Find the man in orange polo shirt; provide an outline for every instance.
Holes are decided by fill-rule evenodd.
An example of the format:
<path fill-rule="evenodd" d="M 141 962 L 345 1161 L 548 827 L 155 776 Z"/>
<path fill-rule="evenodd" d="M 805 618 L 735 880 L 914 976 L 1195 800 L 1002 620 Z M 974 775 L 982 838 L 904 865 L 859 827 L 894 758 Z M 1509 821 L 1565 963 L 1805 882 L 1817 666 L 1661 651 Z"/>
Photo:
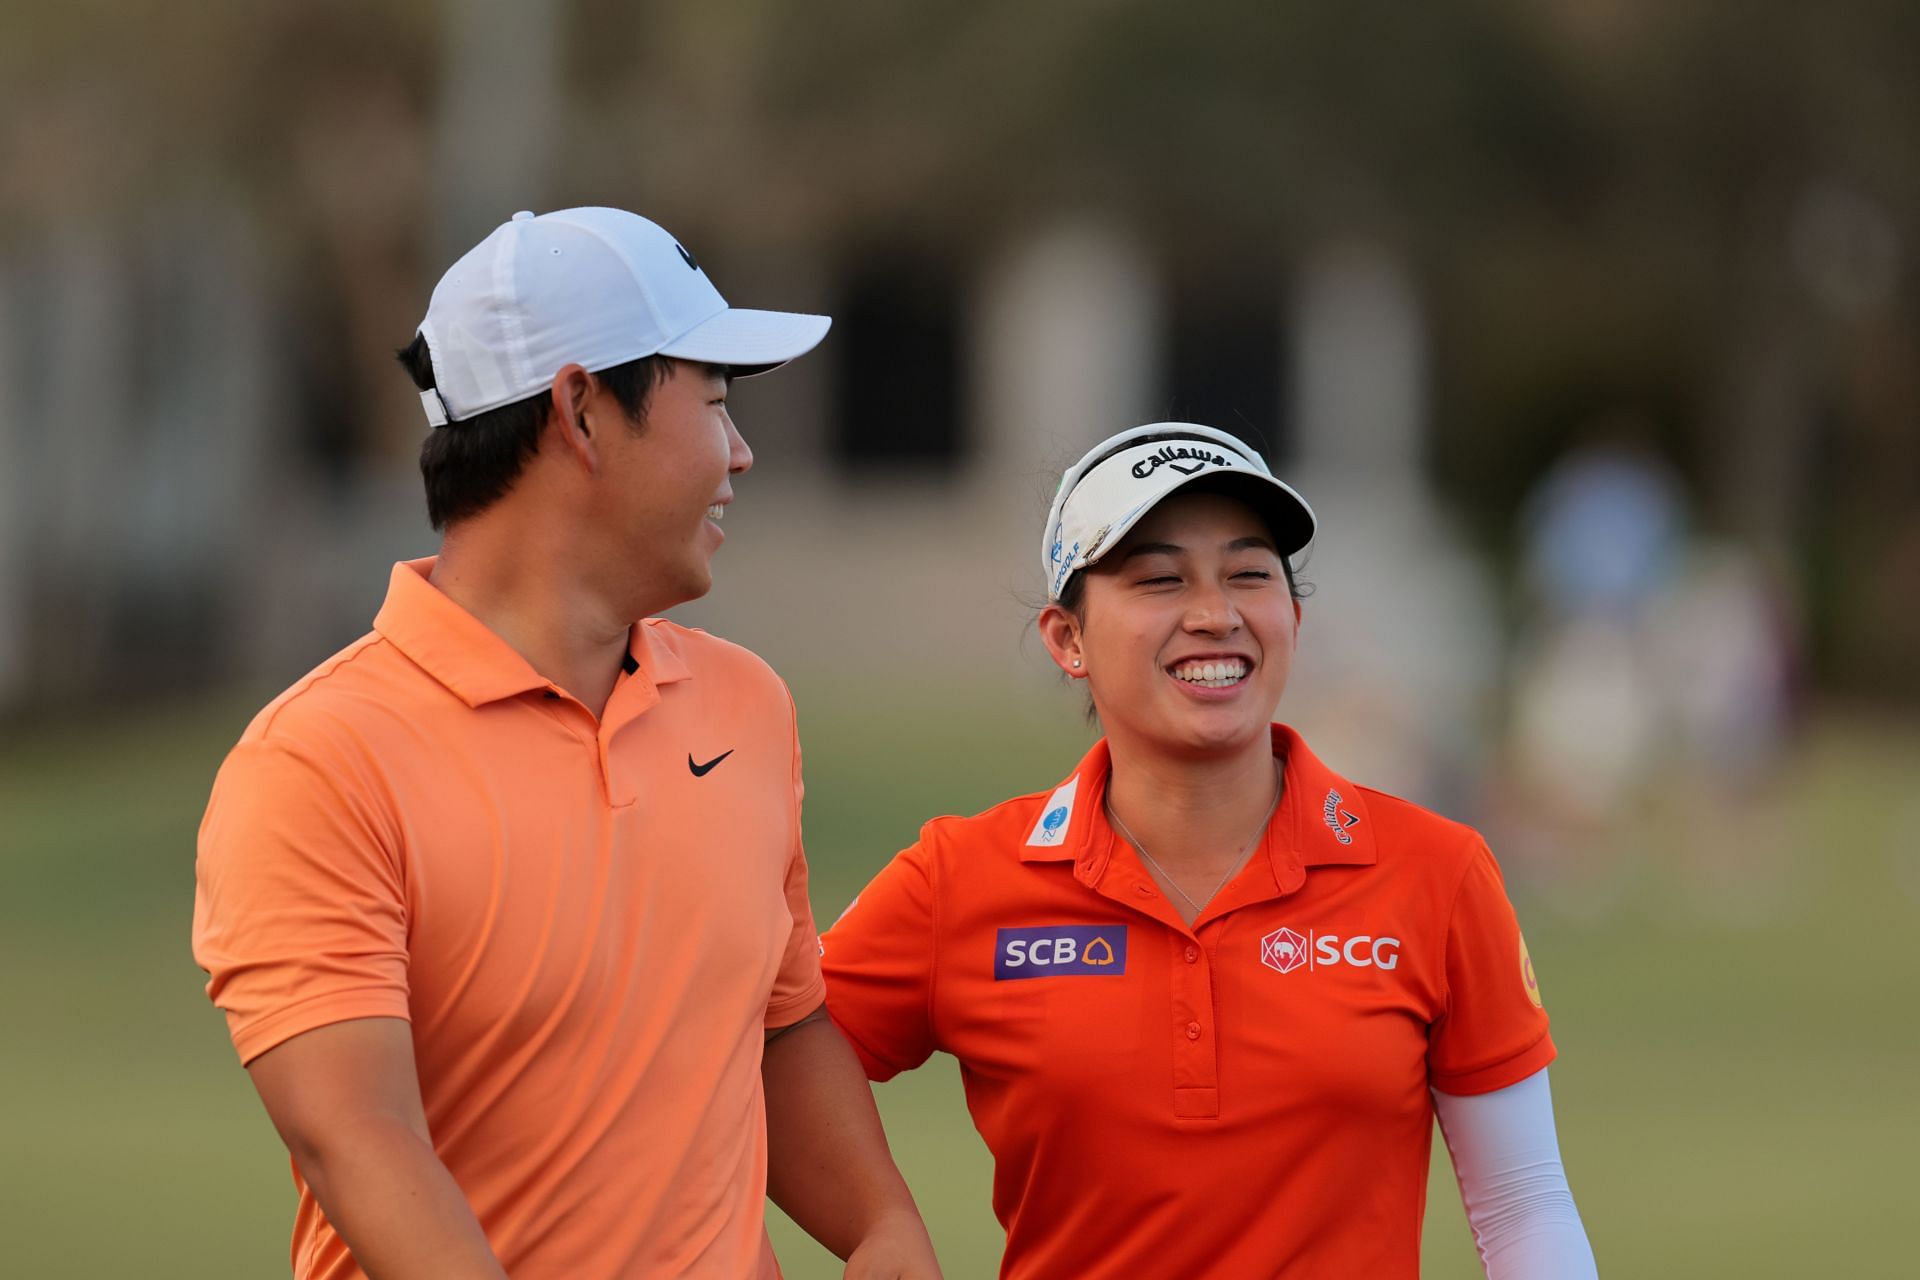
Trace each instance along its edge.
<path fill-rule="evenodd" d="M 767 1193 L 862 1277 L 937 1276 L 926 1233 L 888 1154 L 859 1063 L 824 1014 L 800 833 L 800 767 L 792 704 L 777 676 L 745 649 L 648 616 L 706 593 L 732 481 L 752 460 L 725 407 L 729 381 L 802 355 L 826 334 L 827 318 L 729 309 L 690 253 L 654 223 L 614 209 L 578 209 L 510 220 L 449 269 L 404 360 L 434 428 L 421 454 L 431 520 L 445 535 L 439 557 L 398 565 L 373 629 L 262 710 L 223 765 L 201 830 L 193 947 L 240 1055 L 293 1157 L 299 1197 L 292 1262 L 302 1280 L 356 1277 L 776 1277 L 762 1221 Z"/>

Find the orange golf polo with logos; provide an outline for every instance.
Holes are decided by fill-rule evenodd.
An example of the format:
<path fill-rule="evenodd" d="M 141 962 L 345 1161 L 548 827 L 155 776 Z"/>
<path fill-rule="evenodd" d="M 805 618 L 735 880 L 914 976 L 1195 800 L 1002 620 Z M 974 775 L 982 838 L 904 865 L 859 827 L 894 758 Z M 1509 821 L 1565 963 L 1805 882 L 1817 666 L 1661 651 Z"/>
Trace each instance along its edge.
<path fill-rule="evenodd" d="M 760 1067 L 765 1029 L 797 1022 L 823 998 L 800 834 L 801 784 L 792 703 L 773 671 L 743 648 L 657 619 L 633 626 L 625 670 L 600 718 L 539 675 L 507 644 L 437 590 L 423 561 L 398 565 L 372 633 L 329 660 L 260 713 L 222 767 L 200 833 L 193 948 L 244 1062 L 321 1025 L 370 1016 L 409 1020 L 430 1136 L 509 1274 L 520 1280 L 657 1275 L 731 1280 L 778 1275 L 763 1231 L 766 1141 Z M 341 1280 L 362 1275 L 297 1173 L 293 1271 L 304 1280 Z"/>
<path fill-rule="evenodd" d="M 973 818 L 938 818 L 867 887 L 823 939 L 829 1008 L 876 1080 L 916 1066 L 938 1049 L 958 1058 L 972 1118 L 995 1158 L 993 1209 L 1008 1233 L 1002 1275 L 1023 1280 L 1165 1277 L 1416 1277 L 1433 1118 L 1430 1089 L 1472 1095 L 1519 1082 L 1555 1056 L 1514 915 L 1492 856 L 1474 830 L 1334 775 L 1289 728 L 1273 726 L 1273 751 L 1284 761 L 1282 797 L 1257 852 L 1188 927 L 1103 814 L 1110 759 L 1103 740 L 1057 788 L 1012 800 Z"/>

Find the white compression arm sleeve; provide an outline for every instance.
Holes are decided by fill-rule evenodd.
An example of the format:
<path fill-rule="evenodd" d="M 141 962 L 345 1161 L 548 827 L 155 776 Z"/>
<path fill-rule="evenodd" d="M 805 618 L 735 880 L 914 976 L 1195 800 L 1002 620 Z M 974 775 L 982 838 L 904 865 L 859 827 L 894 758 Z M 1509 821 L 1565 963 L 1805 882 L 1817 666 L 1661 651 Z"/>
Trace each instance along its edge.
<path fill-rule="evenodd" d="M 1560 1156 L 1546 1069 L 1511 1086 L 1480 1095 L 1462 1096 L 1434 1091 L 1435 1107 L 1456 1171 L 1469 1222 L 1489 1280 L 1597 1280 L 1597 1265 L 1569 1188 Z"/>

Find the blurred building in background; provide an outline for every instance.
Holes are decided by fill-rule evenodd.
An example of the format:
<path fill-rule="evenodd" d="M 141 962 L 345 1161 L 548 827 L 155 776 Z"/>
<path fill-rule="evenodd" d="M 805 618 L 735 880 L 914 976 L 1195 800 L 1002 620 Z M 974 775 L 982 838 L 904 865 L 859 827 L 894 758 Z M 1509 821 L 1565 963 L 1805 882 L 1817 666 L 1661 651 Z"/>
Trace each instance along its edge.
<path fill-rule="evenodd" d="M 515 209 L 609 202 L 649 214 L 686 239 L 733 301 L 836 315 L 820 352 L 735 394 L 758 464 L 731 513 L 718 591 L 684 612 L 789 666 L 948 681 L 1045 678 L 1039 647 L 1020 638 L 1038 596 L 1036 532 L 1060 466 L 1112 429 L 1167 417 L 1209 422 L 1259 441 L 1323 517 L 1292 715 L 1385 785 L 1464 808 L 1504 738 L 1515 783 L 1553 812 L 1604 811 L 1674 742 L 1733 778 L 1762 772 L 1802 687 L 1913 706 L 1920 688 L 1920 306 L 1911 250 L 1920 227 L 1920 18 L 1874 0 L 1805 6 L 1363 4 L 1333 20 L 1309 6 L 758 4 L 214 1 L 179 11 L 76 5 L 7 15 L 0 53 L 7 230 L 0 238 L 0 716 L 236 683 L 280 684 L 366 627 L 392 559 L 431 551 L 411 458 L 426 428 L 391 352 L 409 339 L 441 267 Z M 1580 452 L 1595 421 L 1634 421 L 1639 454 Z"/>

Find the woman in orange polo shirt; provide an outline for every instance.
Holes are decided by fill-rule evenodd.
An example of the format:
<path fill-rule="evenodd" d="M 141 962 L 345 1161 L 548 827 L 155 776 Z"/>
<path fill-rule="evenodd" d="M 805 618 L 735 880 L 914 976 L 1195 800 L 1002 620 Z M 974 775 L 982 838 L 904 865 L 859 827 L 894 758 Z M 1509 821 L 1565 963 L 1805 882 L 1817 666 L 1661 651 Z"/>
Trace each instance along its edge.
<path fill-rule="evenodd" d="M 868 885 L 823 943 L 829 1007 L 874 1079 L 886 1079 L 943 1049 L 959 1059 L 969 1109 L 995 1160 L 993 1206 L 1008 1235 L 1001 1275 L 1023 1279 L 1416 1276 L 1433 1115 L 1438 1113 L 1489 1277 L 1591 1277 L 1595 1265 L 1560 1163 L 1545 1072 L 1554 1052 L 1526 949 L 1491 855 L 1474 830 L 1337 776 L 1271 716 L 1287 684 L 1301 614 L 1289 559 L 1312 539 L 1313 513 L 1244 443 L 1210 427 L 1164 422 L 1117 434 L 1064 475 L 1042 541 L 1050 598 L 1038 625 L 1049 652 L 1068 676 L 1087 681 L 1106 736 L 1060 784 L 968 818 L 937 818 Z"/>

